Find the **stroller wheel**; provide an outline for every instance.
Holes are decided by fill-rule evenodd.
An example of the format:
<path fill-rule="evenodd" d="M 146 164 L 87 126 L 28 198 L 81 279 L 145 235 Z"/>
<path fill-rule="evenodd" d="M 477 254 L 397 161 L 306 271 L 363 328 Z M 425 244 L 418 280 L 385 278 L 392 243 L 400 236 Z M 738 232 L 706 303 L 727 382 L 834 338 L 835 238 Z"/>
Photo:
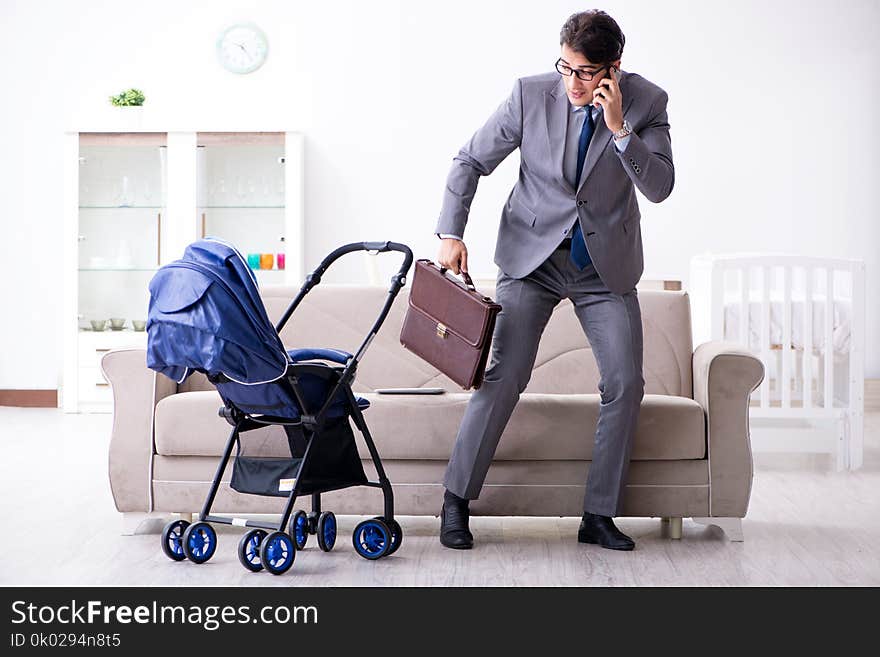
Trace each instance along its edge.
<path fill-rule="evenodd" d="M 279 575 L 289 570 L 293 564 L 295 556 L 295 545 L 293 539 L 286 532 L 277 531 L 268 535 L 262 542 L 260 546 L 260 556 L 262 564 L 267 571 L 275 575 Z"/>
<path fill-rule="evenodd" d="M 288 533 L 292 536 L 295 542 L 297 551 L 305 548 L 309 533 L 309 523 L 307 513 L 302 510 L 297 510 L 291 518 L 289 525 Z"/>
<path fill-rule="evenodd" d="M 395 520 L 389 521 L 381 516 L 375 518 L 381 520 L 388 526 L 391 531 L 391 546 L 385 556 L 389 556 L 398 550 L 402 542 L 403 536 L 403 530 L 399 523 Z"/>
<path fill-rule="evenodd" d="M 241 564 L 247 569 L 253 572 L 257 572 L 262 570 L 263 566 L 260 559 L 260 544 L 267 534 L 263 529 L 254 529 L 243 535 L 238 546 L 238 557 Z"/>
<path fill-rule="evenodd" d="M 197 522 L 187 527 L 183 535 L 183 549 L 186 557 L 195 563 L 200 564 L 209 560 L 213 555 L 216 549 L 217 543 L 216 532 L 210 524 L 203 522 Z"/>
<path fill-rule="evenodd" d="M 320 549 L 326 552 L 332 550 L 335 544 L 337 532 L 337 524 L 335 516 L 332 512 L 322 512 L 318 520 L 317 529 L 317 538 Z"/>
<path fill-rule="evenodd" d="M 357 525 L 353 533 L 353 545 L 359 555 L 370 560 L 376 560 L 386 555 L 391 545 L 391 531 L 384 521 L 376 518 L 364 521 Z"/>
<path fill-rule="evenodd" d="M 186 557 L 183 547 L 183 535 L 189 523 L 183 520 L 175 520 L 167 524 L 163 529 L 161 539 L 163 551 L 167 557 L 175 561 L 183 561 Z"/>

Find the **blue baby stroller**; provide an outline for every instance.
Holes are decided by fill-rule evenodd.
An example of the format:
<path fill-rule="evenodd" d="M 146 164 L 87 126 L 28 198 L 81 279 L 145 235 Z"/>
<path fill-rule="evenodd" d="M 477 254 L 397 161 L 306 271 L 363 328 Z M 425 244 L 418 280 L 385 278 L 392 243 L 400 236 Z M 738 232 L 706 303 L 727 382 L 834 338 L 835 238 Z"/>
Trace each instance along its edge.
<path fill-rule="evenodd" d="M 252 528 L 239 541 L 238 557 L 245 569 L 282 574 L 292 567 L 296 552 L 304 547 L 309 534 L 316 534 L 319 547 L 326 552 L 335 546 L 337 524 L 333 512 L 321 510 L 321 493 L 359 485 L 382 488 L 385 514 L 359 523 L 353 533 L 354 548 L 360 556 L 372 560 L 393 554 L 401 545 L 404 533 L 394 517 L 392 489 L 363 416 L 370 402 L 354 395 L 351 386 L 360 360 L 384 321 L 413 261 L 412 251 L 405 245 L 393 242 L 364 242 L 345 244 L 328 255 L 310 275 L 277 324 L 272 326 L 260 297 L 255 276 L 234 246 L 212 237 L 190 244 L 181 259 L 162 267 L 151 280 L 147 329 L 148 335 L 147 366 L 181 384 L 193 371 L 203 372 L 216 387 L 224 404 L 218 413 L 233 427 L 197 523 L 174 520 L 163 529 L 162 549 L 169 558 L 204 563 L 214 555 L 218 540 L 212 522 Z M 355 355 L 333 348 L 304 348 L 286 351 L 278 335 L 307 293 L 321 281 L 322 274 L 341 255 L 362 250 L 379 252 L 399 251 L 405 254 L 404 263 L 392 278 L 384 308 Z M 211 508 L 234 448 L 236 448 L 230 486 L 239 492 L 288 498 L 279 524 L 211 515 Z M 242 451 L 243 433 L 273 425 L 283 427 L 289 453 L 281 457 L 249 456 Z M 349 417 L 362 434 L 378 474 L 377 482 L 367 480 L 354 440 Z M 298 495 L 312 496 L 312 513 L 292 512 Z"/>

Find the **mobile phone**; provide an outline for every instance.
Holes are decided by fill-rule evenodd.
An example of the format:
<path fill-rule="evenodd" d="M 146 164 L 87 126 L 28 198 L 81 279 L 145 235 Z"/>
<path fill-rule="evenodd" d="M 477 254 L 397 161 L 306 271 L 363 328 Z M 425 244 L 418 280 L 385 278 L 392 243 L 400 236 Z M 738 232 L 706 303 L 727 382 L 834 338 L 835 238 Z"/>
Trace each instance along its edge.
<path fill-rule="evenodd" d="M 606 68 L 602 79 L 611 78 L 611 69 L 614 68 L 610 66 Z M 599 105 L 598 104 L 594 102 L 593 105 L 595 107 L 599 107 Z M 604 94 L 603 97 L 604 99 Z"/>

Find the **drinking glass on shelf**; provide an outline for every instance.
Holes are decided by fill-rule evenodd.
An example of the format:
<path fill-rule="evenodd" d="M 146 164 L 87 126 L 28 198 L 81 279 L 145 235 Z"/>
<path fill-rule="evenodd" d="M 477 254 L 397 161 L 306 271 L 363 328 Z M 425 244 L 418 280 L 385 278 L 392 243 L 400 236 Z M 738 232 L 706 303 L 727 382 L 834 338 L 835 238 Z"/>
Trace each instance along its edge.
<path fill-rule="evenodd" d="M 119 207 L 129 207 L 132 205 L 130 195 L 130 185 L 129 176 L 122 176 L 121 190 L 119 194 Z"/>
<path fill-rule="evenodd" d="M 224 178 L 219 178 L 210 193 L 208 204 L 217 206 L 221 205 L 226 201 L 228 193 L 226 179 Z"/>
<path fill-rule="evenodd" d="M 108 182 L 109 188 L 107 191 L 108 196 L 106 205 L 119 206 L 122 198 L 122 187 L 121 182 L 117 180 L 110 183 Z M 96 205 L 104 205 L 104 199 L 100 198 L 101 202 Z"/>
<path fill-rule="evenodd" d="M 80 205 L 90 205 L 87 200 L 90 191 L 89 180 L 90 176 L 89 173 L 85 168 L 87 163 L 87 157 L 79 156 L 78 161 L 80 168 L 79 178 L 80 182 Z"/>
<path fill-rule="evenodd" d="M 236 193 L 239 200 L 243 202 L 247 195 L 247 191 L 244 180 L 239 176 L 237 176 L 235 185 Z"/>

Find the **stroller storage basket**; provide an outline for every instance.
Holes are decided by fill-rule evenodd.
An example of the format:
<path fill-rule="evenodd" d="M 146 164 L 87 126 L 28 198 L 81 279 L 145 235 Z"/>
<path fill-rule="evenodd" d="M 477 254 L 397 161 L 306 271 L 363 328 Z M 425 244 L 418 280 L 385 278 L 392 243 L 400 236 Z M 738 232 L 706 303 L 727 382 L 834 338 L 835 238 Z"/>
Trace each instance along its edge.
<path fill-rule="evenodd" d="M 236 456 L 233 466 L 233 471 L 230 483 L 231 488 L 242 493 L 269 496 L 288 497 L 299 474 L 302 458 L 250 457 Z"/>
<path fill-rule="evenodd" d="M 298 491 L 303 494 L 329 491 L 367 483 L 367 479 L 358 452 L 348 416 L 338 418 L 329 418 L 320 433 L 314 435 L 300 427 L 287 427 L 288 431 L 302 432 L 306 441 L 311 441 L 308 464 L 305 472 L 301 472 L 303 460 L 303 455 L 296 455 L 296 440 L 290 439 L 292 457 L 288 458 L 241 456 L 241 441 L 239 437 L 239 452 L 235 458 L 230 486 L 238 492 L 270 496 L 288 497 L 297 477 L 302 477 Z"/>

